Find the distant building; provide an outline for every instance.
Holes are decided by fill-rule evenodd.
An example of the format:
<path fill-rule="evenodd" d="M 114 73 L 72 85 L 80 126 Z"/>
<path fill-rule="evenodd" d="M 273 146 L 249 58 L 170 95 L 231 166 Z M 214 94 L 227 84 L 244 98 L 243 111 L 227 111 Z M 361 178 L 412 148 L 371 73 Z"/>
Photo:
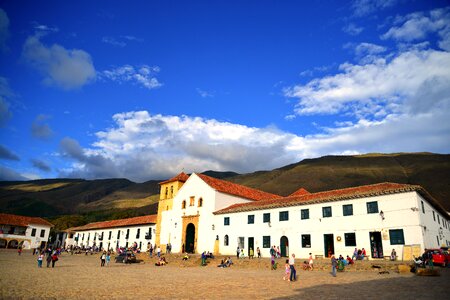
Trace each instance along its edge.
<path fill-rule="evenodd" d="M 19 246 L 25 249 L 41 248 L 45 247 L 49 237 L 50 230 L 53 224 L 39 217 L 31 217 L 0 213 L 0 248 L 18 248 Z"/>
<path fill-rule="evenodd" d="M 148 243 L 154 244 L 155 238 L 155 231 L 156 215 L 149 215 L 145 216 L 108 221 L 91 223 L 82 226 L 70 228 L 67 231 L 67 237 L 65 241 L 65 246 L 91 247 L 95 246 L 101 249 L 115 249 L 119 247 L 131 247 L 135 241 L 137 245 L 142 251 L 146 251 Z"/>
<path fill-rule="evenodd" d="M 167 244 L 171 243 L 173 252 L 189 251 L 196 253 L 211 251 L 225 255 L 235 254 L 236 248 L 244 249 L 247 256 L 251 247 L 255 251 L 258 246 L 263 256 L 269 256 L 269 248 L 274 245 L 280 247 L 282 257 L 294 253 L 299 257 L 308 257 L 311 251 L 314 255 L 327 257 L 333 254 L 351 255 L 355 248 L 365 248 L 368 256 L 372 259 L 383 258 L 389 255 L 394 248 L 399 258 L 409 259 L 414 255 L 420 255 L 425 248 L 437 248 L 450 245 L 450 232 L 449 213 L 429 193 L 420 186 L 394 183 L 383 183 L 315 193 L 300 189 L 286 198 L 201 174 L 186 175 L 182 173 L 160 184 L 161 188 L 156 229 L 156 242 L 164 250 Z"/>

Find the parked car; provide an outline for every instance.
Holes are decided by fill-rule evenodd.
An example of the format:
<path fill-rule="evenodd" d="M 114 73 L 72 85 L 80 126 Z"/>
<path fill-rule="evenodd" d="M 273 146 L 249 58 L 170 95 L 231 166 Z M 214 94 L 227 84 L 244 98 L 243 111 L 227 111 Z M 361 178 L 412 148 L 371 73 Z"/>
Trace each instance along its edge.
<path fill-rule="evenodd" d="M 128 251 L 121 253 L 115 257 L 115 262 L 118 263 L 137 263 L 139 262 L 136 258 L 135 254 L 131 251 Z"/>
<path fill-rule="evenodd" d="M 443 248 L 439 249 L 426 249 L 422 257 L 427 261 L 430 254 L 430 252 L 433 258 L 433 264 L 441 265 L 445 267 L 446 265 L 450 263 L 450 255 L 447 249 Z"/>

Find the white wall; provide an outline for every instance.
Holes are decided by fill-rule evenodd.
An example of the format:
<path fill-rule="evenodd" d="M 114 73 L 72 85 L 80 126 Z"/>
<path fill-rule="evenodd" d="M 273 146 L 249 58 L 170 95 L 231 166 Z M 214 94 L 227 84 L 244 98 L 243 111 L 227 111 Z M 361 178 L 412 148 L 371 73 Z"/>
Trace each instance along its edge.
<path fill-rule="evenodd" d="M 389 229 L 403 229 L 405 245 L 418 244 L 423 245 L 423 238 L 419 215 L 419 211 L 411 209 L 417 206 L 417 192 L 412 192 L 396 194 L 325 203 L 304 205 L 266 210 L 216 215 L 217 230 L 220 238 L 220 253 L 228 255 L 234 255 L 237 244 L 238 237 L 245 237 L 245 251 L 247 252 L 248 237 L 254 237 L 255 247 L 260 247 L 263 256 L 269 256 L 269 249 L 263 248 L 263 236 L 271 236 L 271 245 L 279 245 L 281 236 L 289 237 L 289 253 L 295 253 L 297 257 L 306 258 L 311 251 L 315 255 L 325 255 L 323 234 L 334 234 L 334 240 L 335 254 L 351 255 L 355 246 L 345 246 L 344 234 L 354 232 L 356 236 L 356 247 L 365 249 L 370 256 L 370 245 L 369 232 L 378 231 L 383 233 L 383 255 L 388 256 L 392 249 L 396 249 L 397 255 L 402 258 L 403 245 L 390 245 Z M 378 213 L 368 214 L 366 202 L 378 201 L 378 211 L 384 211 L 384 221 Z M 301 234 L 311 234 L 311 248 L 302 248 L 301 241 Z M 353 216 L 343 216 L 343 204 L 353 204 Z M 326 218 L 322 217 L 322 208 L 326 206 L 332 206 L 332 217 Z M 310 218 L 306 220 L 300 220 L 300 209 L 309 209 Z M 279 221 L 279 211 L 289 211 L 289 221 Z M 263 215 L 266 211 L 271 213 L 271 226 L 263 222 Z M 248 215 L 255 214 L 255 224 L 247 224 Z M 229 237 L 229 247 L 224 247 L 224 237 L 226 233 Z M 230 217 L 230 226 L 224 226 L 224 217 Z M 341 236 L 341 242 L 337 241 L 337 236 Z"/>
<path fill-rule="evenodd" d="M 5 234 L 0 234 L 0 238 L 17 239 L 19 243 L 24 240 L 25 240 L 22 246 L 24 250 L 25 249 L 31 249 L 40 247 L 41 242 L 47 242 L 49 237 L 51 227 L 49 226 L 37 224 L 29 224 L 25 231 L 25 235 Z M 36 229 L 35 234 L 36 235 L 32 236 L 33 229 Z M 41 236 L 41 232 L 43 232 L 43 236 Z M 17 226 L 11 226 L 14 227 L 19 227 Z"/>
<path fill-rule="evenodd" d="M 438 248 L 442 246 L 450 246 L 450 226 L 447 219 L 448 217 L 447 215 L 446 218 L 427 201 L 422 197 L 417 193 L 417 206 L 419 210 L 419 214 L 422 226 L 422 231 L 424 235 L 424 241 L 421 248 Z M 421 206 L 423 201 L 423 207 Z"/>

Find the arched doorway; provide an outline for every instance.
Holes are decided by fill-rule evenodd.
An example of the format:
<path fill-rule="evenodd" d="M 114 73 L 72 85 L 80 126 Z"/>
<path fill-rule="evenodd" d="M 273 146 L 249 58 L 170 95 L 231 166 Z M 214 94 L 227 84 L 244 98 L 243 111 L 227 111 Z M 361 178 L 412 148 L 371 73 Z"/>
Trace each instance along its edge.
<path fill-rule="evenodd" d="M 195 252 L 195 225 L 191 223 L 189 223 L 186 228 L 185 244 L 186 252 L 193 253 Z"/>
<path fill-rule="evenodd" d="M 6 248 L 17 248 L 18 246 L 18 241 L 16 240 L 10 240 L 8 243 L 8 247 Z"/>
<path fill-rule="evenodd" d="M 289 245 L 288 238 L 286 236 L 282 236 L 280 239 L 280 248 L 281 256 L 284 257 L 288 257 L 289 255 Z"/>
<path fill-rule="evenodd" d="M 7 244 L 7 240 L 5 239 L 0 239 L 0 248 L 6 248 Z"/>

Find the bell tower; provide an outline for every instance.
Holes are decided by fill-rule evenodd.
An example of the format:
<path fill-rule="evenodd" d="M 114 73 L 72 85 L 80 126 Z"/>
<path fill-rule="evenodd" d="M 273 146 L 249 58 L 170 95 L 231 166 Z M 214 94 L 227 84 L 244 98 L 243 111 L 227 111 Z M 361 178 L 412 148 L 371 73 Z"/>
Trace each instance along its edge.
<path fill-rule="evenodd" d="M 155 243 L 161 247 L 161 251 L 164 252 L 166 251 L 166 244 L 162 245 L 160 244 L 161 238 L 161 227 L 163 216 L 163 212 L 167 211 L 171 211 L 173 206 L 173 199 L 176 195 L 179 190 L 190 176 L 182 172 L 174 177 L 168 180 L 159 183 L 160 185 L 160 196 L 158 204 L 158 210 L 156 228 Z"/>

